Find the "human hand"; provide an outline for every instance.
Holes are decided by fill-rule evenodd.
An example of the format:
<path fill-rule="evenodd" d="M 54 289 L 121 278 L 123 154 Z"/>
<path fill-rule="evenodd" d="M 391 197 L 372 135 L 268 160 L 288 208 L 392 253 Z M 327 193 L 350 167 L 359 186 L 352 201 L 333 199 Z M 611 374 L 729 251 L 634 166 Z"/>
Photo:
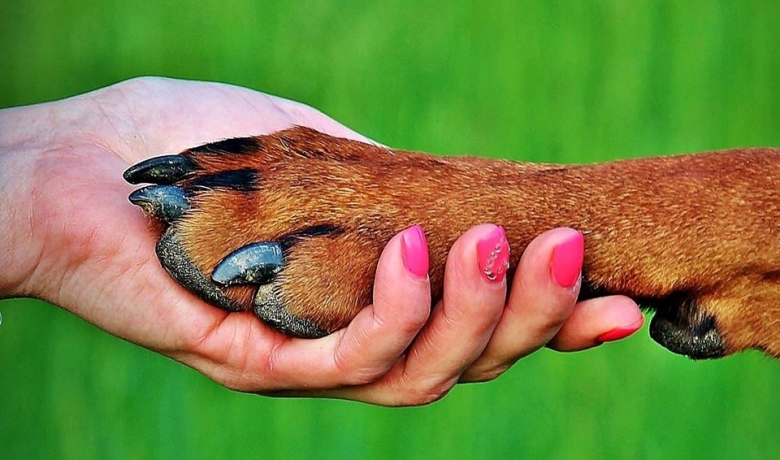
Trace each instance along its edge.
<path fill-rule="evenodd" d="M 431 310 L 428 280 L 413 275 L 404 264 L 401 234 L 389 242 L 379 262 L 373 305 L 365 308 L 349 327 L 316 341 L 290 338 L 266 327 L 250 313 L 229 313 L 205 304 L 175 283 L 159 265 L 154 252 L 155 237 L 146 218 L 126 200 L 132 188 L 121 179 L 122 171 L 139 160 L 223 138 L 269 133 L 299 124 L 331 134 L 365 141 L 362 137 L 307 106 L 241 88 L 217 84 L 146 78 L 126 82 L 72 99 L 0 112 L 0 222 L 7 231 L 0 244 L 0 263 L 13 269 L 0 274 L 0 297 L 33 296 L 57 304 L 110 333 L 177 359 L 232 389 L 268 394 L 338 397 L 388 405 L 423 404 L 440 398 L 457 382 L 493 379 L 520 358 L 545 345 L 561 350 L 581 350 L 639 329 L 643 319 L 634 302 L 624 297 L 604 297 L 575 304 L 579 286 L 556 283 L 553 267 L 559 258 L 575 276 L 581 264 L 581 240 L 572 229 L 557 229 L 541 235 L 526 249 L 507 302 L 506 283 L 487 283 L 477 268 L 475 245 L 496 227 L 482 224 L 463 235 L 451 250 L 446 274 L 444 299 Z"/>

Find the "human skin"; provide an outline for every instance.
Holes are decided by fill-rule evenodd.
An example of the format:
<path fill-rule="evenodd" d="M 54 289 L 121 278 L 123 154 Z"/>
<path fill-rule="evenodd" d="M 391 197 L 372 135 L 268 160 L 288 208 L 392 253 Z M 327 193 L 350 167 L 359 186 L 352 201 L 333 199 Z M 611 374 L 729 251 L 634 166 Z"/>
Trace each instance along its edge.
<path fill-rule="evenodd" d="M 487 281 L 479 268 L 477 245 L 496 231 L 490 222 L 470 229 L 452 247 L 446 265 L 444 298 L 432 307 L 428 277 L 419 275 L 419 260 L 428 258 L 426 248 L 403 249 L 404 234 L 391 239 L 382 254 L 377 270 L 373 305 L 367 306 L 348 327 L 317 340 L 291 338 L 268 328 L 249 312 L 229 313 L 202 302 L 173 281 L 161 267 L 153 251 L 156 239 L 147 219 L 126 198 L 134 188 L 122 180 L 122 172 L 130 165 L 150 157 L 225 138 L 269 133 L 295 125 L 308 126 L 332 135 L 369 141 L 308 106 L 245 89 L 219 84 L 142 77 L 63 101 L 0 111 L 0 223 L 5 232 L 0 240 L 0 298 L 33 297 L 49 301 L 117 336 L 176 359 L 231 389 L 268 395 L 337 397 L 384 405 L 414 405 L 430 403 L 444 396 L 456 383 L 493 380 L 518 360 L 544 346 L 563 351 L 584 350 L 628 335 L 641 327 L 644 318 L 633 300 L 618 295 L 577 302 L 580 278 L 562 274 L 578 273 L 581 262 L 581 238 L 575 230 L 560 227 L 543 233 L 525 249 L 508 298 L 506 280 Z"/>

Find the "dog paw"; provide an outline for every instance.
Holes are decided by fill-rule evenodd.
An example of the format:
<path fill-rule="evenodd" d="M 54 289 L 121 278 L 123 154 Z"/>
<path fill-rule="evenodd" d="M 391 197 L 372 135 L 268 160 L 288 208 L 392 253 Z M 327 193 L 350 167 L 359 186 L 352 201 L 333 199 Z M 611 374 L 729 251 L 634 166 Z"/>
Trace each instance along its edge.
<path fill-rule="evenodd" d="M 180 154 L 152 158 L 129 168 L 123 177 L 132 184 L 152 183 L 130 194 L 130 201 L 163 226 L 155 249 L 162 265 L 176 281 L 206 301 L 229 311 L 251 310 L 272 328 L 300 337 L 319 337 L 345 326 L 362 308 L 370 304 L 375 267 L 384 244 L 397 232 L 414 223 L 415 214 L 403 215 L 403 199 L 382 197 L 379 187 L 383 169 L 398 161 L 395 152 L 362 143 L 327 137 L 317 132 L 299 127 L 266 136 L 225 140 L 186 150 Z"/>

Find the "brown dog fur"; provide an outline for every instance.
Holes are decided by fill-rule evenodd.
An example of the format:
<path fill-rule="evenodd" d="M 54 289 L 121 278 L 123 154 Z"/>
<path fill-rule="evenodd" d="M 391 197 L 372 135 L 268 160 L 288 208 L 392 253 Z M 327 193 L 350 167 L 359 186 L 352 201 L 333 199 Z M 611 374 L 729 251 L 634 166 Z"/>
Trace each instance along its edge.
<path fill-rule="evenodd" d="M 209 274 L 228 253 L 251 242 L 277 240 L 314 227 L 318 235 L 299 239 L 285 256 L 285 267 L 274 281 L 284 306 L 291 314 L 312 321 L 330 332 L 345 326 L 371 299 L 374 272 L 380 252 L 392 236 L 410 225 L 422 224 L 429 242 L 431 266 L 430 277 L 435 299 L 441 296 L 445 257 L 452 243 L 471 226 L 488 221 L 504 226 L 511 244 L 513 268 L 530 240 L 546 229 L 570 225 L 585 234 L 586 252 L 582 297 L 606 294 L 625 294 L 656 310 L 675 329 L 686 329 L 695 335 L 712 328 L 722 343 L 721 349 L 699 352 L 695 343 L 680 348 L 673 343 L 663 343 L 673 350 L 696 357 L 715 357 L 754 347 L 780 359 L 780 247 L 777 243 L 780 214 L 780 149 L 741 149 L 694 155 L 640 159 L 581 166 L 542 165 L 466 157 L 439 157 L 396 150 L 328 136 L 302 127 L 232 143 L 216 143 L 182 152 L 199 167 L 178 185 L 197 189 L 202 176 L 237 170 L 252 170 L 255 183 L 243 187 L 207 187 L 192 196 L 192 210 L 175 223 L 183 248 L 201 272 Z M 255 286 L 238 286 L 222 288 L 233 301 L 250 310 Z M 660 337 L 661 342 L 679 340 Z"/>

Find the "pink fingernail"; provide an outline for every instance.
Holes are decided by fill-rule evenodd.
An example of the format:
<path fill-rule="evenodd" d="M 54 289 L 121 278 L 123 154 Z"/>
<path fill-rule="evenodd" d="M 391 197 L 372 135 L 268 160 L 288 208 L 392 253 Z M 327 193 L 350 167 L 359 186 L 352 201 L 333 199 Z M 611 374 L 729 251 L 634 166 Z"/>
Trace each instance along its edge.
<path fill-rule="evenodd" d="M 416 225 L 408 228 L 402 232 L 402 255 L 404 263 L 408 271 L 417 277 L 423 278 L 427 277 L 429 268 L 429 257 L 427 243 L 422 227 L 420 225 Z"/>
<path fill-rule="evenodd" d="M 583 235 L 579 231 L 567 240 L 557 245 L 553 250 L 551 265 L 551 269 L 553 277 L 557 284 L 562 287 L 569 288 L 573 287 L 580 277 L 584 255 L 584 242 Z"/>
<path fill-rule="evenodd" d="M 642 327 L 642 322 L 636 325 L 625 327 L 621 327 L 615 328 L 603 334 L 599 335 L 597 339 L 601 342 L 608 342 L 620 340 L 629 336 L 638 330 Z"/>
<path fill-rule="evenodd" d="M 500 226 L 496 226 L 490 233 L 479 241 L 477 245 L 477 253 L 479 268 L 484 278 L 490 282 L 499 283 L 504 280 L 509 266 L 510 249 L 506 237 L 504 228 Z"/>

